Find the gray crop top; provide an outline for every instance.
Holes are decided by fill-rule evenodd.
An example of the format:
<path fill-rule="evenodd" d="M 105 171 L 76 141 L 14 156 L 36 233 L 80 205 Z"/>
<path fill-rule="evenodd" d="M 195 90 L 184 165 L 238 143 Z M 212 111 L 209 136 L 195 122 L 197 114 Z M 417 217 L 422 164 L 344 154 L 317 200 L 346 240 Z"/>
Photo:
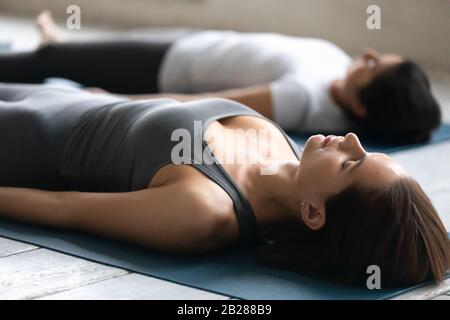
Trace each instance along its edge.
<path fill-rule="evenodd" d="M 29 86 L 21 90 L 19 85 L 0 85 L 0 139 L 3 150 L 10 151 L 2 161 L 11 164 L 8 171 L 0 169 L 0 184 L 59 190 L 74 190 L 94 192 L 125 192 L 147 188 L 152 178 L 159 168 L 172 162 L 171 155 L 173 147 L 180 141 L 170 139 L 174 130 L 182 128 L 188 130 L 193 141 L 201 141 L 203 155 L 209 155 L 214 160 L 214 155 L 210 152 L 203 152 L 208 147 L 203 136 L 203 132 L 210 122 L 227 117 L 241 115 L 249 115 L 266 118 L 253 110 L 239 103 L 223 99 L 208 99 L 182 103 L 175 100 L 165 99 L 139 101 L 88 94 L 81 91 L 49 89 Z M 226 191 L 233 201 L 240 229 L 239 242 L 243 244 L 259 243 L 263 242 L 252 207 L 237 185 L 217 161 L 205 161 L 197 163 L 193 160 L 191 164 Z M 298 158 L 300 153 L 295 143 L 274 123 L 285 136 Z M 9 120 L 12 116 L 15 120 L 14 126 L 26 125 L 26 129 L 20 132 L 12 127 Z M 194 121 L 201 121 L 203 130 L 194 130 Z M 17 94 L 5 93 L 5 87 L 9 87 Z M 17 162 L 19 157 L 21 162 L 15 171 L 13 162 Z M 20 150 L 13 146 L 19 139 L 21 144 Z M 8 108 L 8 104 L 15 104 L 15 108 Z M 196 156 L 192 150 L 191 160 Z M 26 164 L 31 157 L 34 161 Z M 22 169 L 30 166 L 30 171 Z"/>

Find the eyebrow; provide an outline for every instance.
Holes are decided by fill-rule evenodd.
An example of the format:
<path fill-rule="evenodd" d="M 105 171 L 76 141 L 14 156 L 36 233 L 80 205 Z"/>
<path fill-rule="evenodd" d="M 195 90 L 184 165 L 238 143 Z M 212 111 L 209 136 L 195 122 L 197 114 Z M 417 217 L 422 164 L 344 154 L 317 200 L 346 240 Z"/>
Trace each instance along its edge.
<path fill-rule="evenodd" d="M 368 156 L 365 156 L 357 162 L 354 166 L 351 167 L 353 168 L 350 168 L 350 172 L 352 172 L 362 165 L 362 164 L 367 157 Z"/>

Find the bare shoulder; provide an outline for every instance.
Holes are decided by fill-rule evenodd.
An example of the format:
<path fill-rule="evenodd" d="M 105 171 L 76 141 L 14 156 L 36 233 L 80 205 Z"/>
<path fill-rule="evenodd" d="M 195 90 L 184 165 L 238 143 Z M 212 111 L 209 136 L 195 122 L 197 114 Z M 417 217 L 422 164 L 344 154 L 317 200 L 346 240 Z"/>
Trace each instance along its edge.
<path fill-rule="evenodd" d="M 176 183 L 176 189 L 179 194 L 183 193 L 184 200 L 187 204 L 191 213 L 204 218 L 205 224 L 209 226 L 210 232 L 210 237 L 211 249 L 215 249 L 221 247 L 234 243 L 238 238 L 238 223 L 232 199 L 229 196 L 220 186 L 199 172 L 200 176 L 195 176 L 188 180 L 182 180 Z"/>
<path fill-rule="evenodd" d="M 233 203 L 228 194 L 218 185 L 195 168 L 188 165 L 176 165 L 170 164 L 159 170 L 152 180 L 148 189 L 151 194 L 155 192 L 151 190 L 161 189 L 165 191 L 158 194 L 158 206 L 164 206 L 163 212 L 168 210 L 175 211 L 179 216 L 180 221 L 188 220 L 192 225 L 193 233 L 205 235 L 212 240 L 207 243 L 215 243 L 210 248 L 224 246 L 237 240 L 238 225 Z M 167 211 L 166 215 L 170 215 Z"/>

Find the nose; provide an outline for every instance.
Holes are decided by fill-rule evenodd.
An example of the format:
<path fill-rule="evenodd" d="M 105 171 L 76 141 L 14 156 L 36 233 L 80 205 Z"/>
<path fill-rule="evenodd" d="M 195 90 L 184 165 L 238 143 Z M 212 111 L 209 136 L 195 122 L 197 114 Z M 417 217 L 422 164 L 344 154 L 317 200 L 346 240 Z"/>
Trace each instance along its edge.
<path fill-rule="evenodd" d="M 361 144 L 360 140 L 359 139 L 356 134 L 352 133 L 347 133 L 349 134 L 346 134 L 344 139 L 341 143 L 342 148 L 351 152 L 355 154 L 354 155 L 358 157 L 362 157 L 366 156 L 367 153 Z"/>
<path fill-rule="evenodd" d="M 380 54 L 375 50 L 371 48 L 365 48 L 363 52 L 363 55 L 364 59 L 373 59 L 375 60 L 379 58 Z"/>

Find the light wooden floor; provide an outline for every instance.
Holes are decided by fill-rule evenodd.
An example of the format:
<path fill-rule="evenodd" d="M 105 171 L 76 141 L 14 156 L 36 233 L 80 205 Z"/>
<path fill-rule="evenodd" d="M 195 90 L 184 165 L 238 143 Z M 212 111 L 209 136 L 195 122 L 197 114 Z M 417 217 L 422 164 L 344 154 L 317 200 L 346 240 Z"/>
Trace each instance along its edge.
<path fill-rule="evenodd" d="M 0 300 L 5 299 L 194 299 L 206 300 L 211 299 L 231 299 L 228 297 L 184 286 L 92 262 L 46 249 L 6 239 L 0 237 Z M 393 158 L 399 162 L 415 177 L 430 196 L 448 230 L 450 230 L 450 141 L 423 148 L 394 154 Z M 0 16 L 0 30 L 8 30 L 9 35 L 13 34 L 19 48 L 33 46 L 36 42 L 36 34 L 30 21 L 9 18 Z M 431 71 L 433 88 L 444 110 L 444 119 L 450 123 L 450 75 L 446 73 Z M 398 297 L 395 299 L 427 299 L 450 300 L 450 279 L 437 286 L 428 286 Z"/>
<path fill-rule="evenodd" d="M 199 299 L 203 300 L 212 299 L 228 299 L 228 297 L 218 295 L 146 276 L 107 266 L 24 243 L 0 238 L 0 300 L 5 299 Z"/>

